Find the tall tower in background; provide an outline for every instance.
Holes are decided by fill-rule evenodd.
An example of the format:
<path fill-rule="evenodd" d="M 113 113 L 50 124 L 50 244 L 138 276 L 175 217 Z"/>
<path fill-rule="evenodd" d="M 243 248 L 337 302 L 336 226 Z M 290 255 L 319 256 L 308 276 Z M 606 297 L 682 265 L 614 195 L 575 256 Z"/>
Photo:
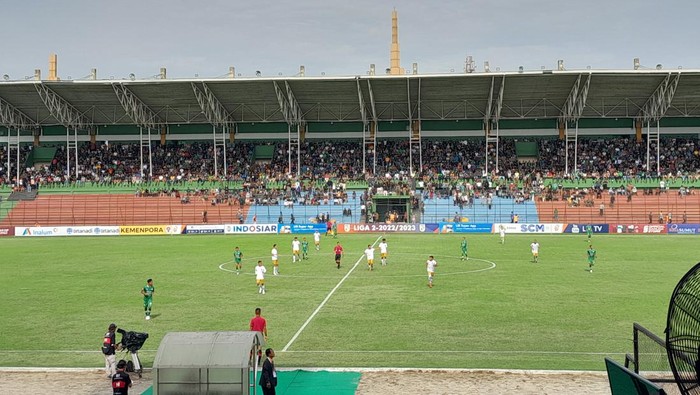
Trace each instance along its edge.
<path fill-rule="evenodd" d="M 392 12 L 392 37 L 390 57 L 390 64 L 389 75 L 399 75 L 404 74 L 404 69 L 400 65 L 400 51 L 398 39 L 398 14 L 395 8 Z"/>

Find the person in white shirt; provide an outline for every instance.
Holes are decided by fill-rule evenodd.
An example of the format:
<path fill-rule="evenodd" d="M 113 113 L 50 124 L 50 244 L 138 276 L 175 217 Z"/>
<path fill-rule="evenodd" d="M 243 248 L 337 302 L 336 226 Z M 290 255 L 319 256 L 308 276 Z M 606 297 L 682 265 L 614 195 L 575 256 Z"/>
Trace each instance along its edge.
<path fill-rule="evenodd" d="M 388 249 L 388 245 L 385 238 L 383 238 L 379 245 L 380 253 L 380 257 L 382 265 L 386 265 L 387 263 Z"/>
<path fill-rule="evenodd" d="M 293 262 L 297 262 L 295 261 L 300 260 L 300 249 L 301 243 L 296 236 L 293 240 L 292 242 L 293 258 Z"/>
<path fill-rule="evenodd" d="M 501 244 L 504 244 L 505 242 L 505 227 L 502 225 L 500 225 L 499 228 L 500 240 Z"/>
<path fill-rule="evenodd" d="M 428 274 L 428 287 L 432 288 L 433 286 L 433 280 L 435 272 L 435 269 L 438 264 L 437 263 L 432 254 L 426 262 L 426 267 Z"/>
<path fill-rule="evenodd" d="M 368 270 L 372 271 L 373 270 L 374 258 L 374 248 L 370 245 L 368 245 L 366 250 L 364 252 L 367 258 L 368 268 Z"/>
<path fill-rule="evenodd" d="M 314 233 L 314 242 L 316 250 L 319 251 L 320 249 L 320 233 L 317 229 Z"/>
<path fill-rule="evenodd" d="M 533 262 L 536 263 L 538 262 L 539 244 L 535 239 L 532 244 L 531 242 L 531 251 L 533 258 Z"/>
<path fill-rule="evenodd" d="M 278 251 L 276 247 L 276 244 L 273 244 L 273 247 L 271 251 L 271 258 L 273 265 L 273 275 L 278 275 L 279 273 L 279 267 L 278 269 L 279 264 Z"/>
<path fill-rule="evenodd" d="M 258 286 L 259 290 L 258 292 L 261 294 L 265 294 L 266 290 L 265 289 L 265 282 L 264 277 L 266 272 L 266 268 L 263 264 L 262 260 L 259 260 L 257 266 L 255 267 L 256 281 L 256 285 Z"/>

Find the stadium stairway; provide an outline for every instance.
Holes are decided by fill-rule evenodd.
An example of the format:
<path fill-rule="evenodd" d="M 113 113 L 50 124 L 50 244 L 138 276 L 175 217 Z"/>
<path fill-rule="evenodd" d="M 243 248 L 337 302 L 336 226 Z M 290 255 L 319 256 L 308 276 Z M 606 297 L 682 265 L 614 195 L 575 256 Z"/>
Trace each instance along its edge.
<path fill-rule="evenodd" d="M 68 226 L 91 225 L 155 225 L 178 224 L 203 224 L 203 212 L 207 210 L 207 224 L 238 223 L 239 210 L 245 219 L 249 207 L 243 206 L 218 204 L 212 207 L 211 202 L 200 198 L 191 198 L 190 203 L 182 204 L 178 198 L 164 196 L 152 197 L 138 197 L 131 194 L 47 194 L 38 196 L 37 200 L 20 202 L 12 208 L 0 224 L 18 226 L 40 226 L 61 225 Z"/>
<path fill-rule="evenodd" d="M 453 204 L 452 198 L 440 198 L 424 199 L 424 213 L 422 216 L 422 222 L 426 223 L 454 221 L 455 214 L 462 218 L 466 218 L 470 223 L 509 223 L 511 220 L 511 213 L 518 215 L 520 223 L 537 223 L 540 221 L 535 204 L 531 201 L 527 201 L 523 203 L 517 203 L 512 199 L 496 197 L 492 201 L 492 206 L 489 210 L 485 199 L 475 199 L 472 206 L 465 205 L 461 210 L 458 206 Z"/>
<path fill-rule="evenodd" d="M 647 195 L 639 194 L 635 196 L 628 202 L 624 196 L 618 196 L 613 206 L 610 206 L 610 197 L 605 193 L 601 199 L 593 199 L 594 204 L 590 207 L 583 206 L 575 207 L 569 206 L 565 200 L 542 202 L 536 202 L 542 221 L 547 222 L 576 223 L 633 223 L 642 224 L 649 223 L 649 212 L 652 216 L 652 223 L 658 224 L 658 218 L 660 212 L 666 223 L 666 216 L 671 212 L 673 222 L 680 223 L 684 212 L 686 213 L 688 223 L 700 223 L 700 194 L 681 196 L 675 191 L 654 195 Z M 601 216 L 600 212 L 600 206 L 602 202 L 605 207 Z M 555 208 L 558 212 L 558 218 L 554 219 Z"/>
<path fill-rule="evenodd" d="M 296 224 L 307 223 L 311 223 L 316 221 L 316 216 L 322 214 L 329 214 L 331 219 L 341 222 L 350 222 L 352 223 L 363 222 L 361 218 L 360 200 L 359 196 L 354 199 L 348 196 L 348 201 L 342 204 L 335 204 L 331 203 L 316 205 L 302 205 L 298 204 L 286 205 L 282 202 L 271 205 L 266 205 L 258 204 L 250 206 L 246 220 L 249 223 L 254 222 L 254 216 L 257 223 L 279 223 L 279 215 L 282 215 L 283 223 L 289 225 L 292 213 L 294 215 Z M 352 214 L 350 217 L 342 215 L 345 209 L 350 209 Z"/>

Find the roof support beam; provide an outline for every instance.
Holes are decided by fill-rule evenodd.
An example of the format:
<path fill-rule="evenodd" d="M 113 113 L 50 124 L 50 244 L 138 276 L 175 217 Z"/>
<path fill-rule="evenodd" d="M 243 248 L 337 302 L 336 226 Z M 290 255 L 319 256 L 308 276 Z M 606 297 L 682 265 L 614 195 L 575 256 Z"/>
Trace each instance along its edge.
<path fill-rule="evenodd" d="M 120 103 L 129 117 L 139 126 L 150 128 L 155 128 L 166 123 L 158 117 L 158 116 L 129 89 L 123 83 L 113 83 L 112 86 Z"/>
<path fill-rule="evenodd" d="M 584 82 L 582 82 L 583 75 L 579 75 L 571 90 L 563 107 L 559 119 L 564 122 L 575 122 L 580 118 L 585 107 L 592 74 L 588 73 Z"/>
<path fill-rule="evenodd" d="M 0 124 L 11 129 L 39 129 L 39 124 L 6 101 L 0 98 Z"/>
<path fill-rule="evenodd" d="M 201 108 L 204 115 L 212 125 L 217 126 L 231 125 L 235 123 L 226 109 L 208 87 L 205 82 L 201 82 L 202 88 L 199 88 L 196 83 L 192 82 L 191 85 L 196 99 Z"/>
<path fill-rule="evenodd" d="M 359 76 L 356 80 L 360 113 L 364 127 L 367 127 L 368 121 L 366 107 L 364 99 L 361 88 L 360 89 Z"/>
<path fill-rule="evenodd" d="M 655 91 L 643 106 L 637 117 L 639 119 L 646 123 L 658 121 L 663 117 L 671 105 L 680 77 L 680 73 L 669 73 L 663 81 L 659 85 Z"/>
<path fill-rule="evenodd" d="M 302 115 L 302 112 L 290 86 L 286 80 L 285 83 L 288 102 L 291 112 L 292 119 L 293 119 L 295 124 L 299 125 L 303 125 L 305 122 Z"/>
<path fill-rule="evenodd" d="M 34 85 L 42 101 L 53 117 L 55 117 L 61 124 L 67 128 L 86 128 L 92 124 L 92 122 L 86 118 L 66 100 L 61 97 L 43 83 L 36 83 Z"/>
<path fill-rule="evenodd" d="M 280 108 L 280 110 L 286 122 L 290 125 L 294 122 L 291 116 L 291 111 L 284 93 L 279 86 L 275 80 L 273 83 L 278 101 Z"/>
<path fill-rule="evenodd" d="M 377 120 L 377 114 L 373 91 L 371 84 L 369 80 L 367 80 L 368 92 L 369 90 L 370 103 L 372 114 L 371 114 L 373 122 L 374 122 L 376 126 Z"/>
<path fill-rule="evenodd" d="M 488 101 L 486 109 L 484 113 L 484 124 L 489 126 L 489 122 L 496 123 L 500 118 L 501 113 L 503 106 L 503 101 L 505 82 L 505 75 L 502 76 L 501 82 L 497 84 L 495 75 L 492 77 L 491 82 Z M 498 86 L 498 89 L 495 106 L 494 105 L 494 97 L 496 86 Z"/>

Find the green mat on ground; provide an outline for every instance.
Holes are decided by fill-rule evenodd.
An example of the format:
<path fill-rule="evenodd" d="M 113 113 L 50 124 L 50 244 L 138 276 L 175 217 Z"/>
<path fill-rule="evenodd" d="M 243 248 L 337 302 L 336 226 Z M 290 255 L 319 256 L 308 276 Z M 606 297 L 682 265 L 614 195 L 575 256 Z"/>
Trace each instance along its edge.
<path fill-rule="evenodd" d="M 275 392 L 279 395 L 297 395 L 320 394 L 354 395 L 360 380 L 361 374 L 358 372 L 341 372 L 315 371 L 296 370 L 292 371 L 278 371 L 278 385 Z M 152 395 L 152 387 L 142 393 L 142 395 Z M 263 393 L 258 385 L 258 394 Z"/>

